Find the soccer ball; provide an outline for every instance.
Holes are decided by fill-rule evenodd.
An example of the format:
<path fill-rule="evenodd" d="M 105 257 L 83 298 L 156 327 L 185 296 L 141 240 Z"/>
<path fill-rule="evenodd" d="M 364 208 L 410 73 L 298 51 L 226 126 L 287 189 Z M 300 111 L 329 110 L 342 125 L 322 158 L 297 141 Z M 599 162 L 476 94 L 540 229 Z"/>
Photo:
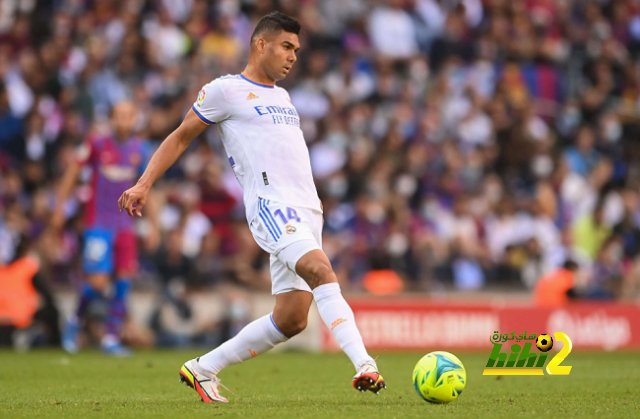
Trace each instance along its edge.
<path fill-rule="evenodd" d="M 536 342 L 536 346 L 540 351 L 544 352 L 548 352 L 553 346 L 553 339 L 550 335 L 546 334 L 542 334 L 537 337 Z"/>
<path fill-rule="evenodd" d="M 450 353 L 442 351 L 436 351 L 428 354 L 418 361 L 413 372 L 413 382 L 416 392 L 425 400 L 432 403 L 446 403 L 456 400 L 466 385 L 467 377 L 465 368 L 461 362 L 457 357 Z"/>

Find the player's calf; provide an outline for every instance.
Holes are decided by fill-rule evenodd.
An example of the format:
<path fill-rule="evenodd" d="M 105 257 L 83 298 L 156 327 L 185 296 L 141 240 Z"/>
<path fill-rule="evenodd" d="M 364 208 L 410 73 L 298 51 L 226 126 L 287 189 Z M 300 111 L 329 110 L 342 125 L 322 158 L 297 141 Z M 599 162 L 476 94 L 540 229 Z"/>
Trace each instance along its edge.
<path fill-rule="evenodd" d="M 274 312 L 274 320 L 282 334 L 288 338 L 295 336 L 304 331 L 307 325 L 307 312 L 304 318 L 280 318 L 276 317 Z"/>
<path fill-rule="evenodd" d="M 306 328 L 307 324 L 309 308 L 312 302 L 313 296 L 309 292 L 296 290 L 276 295 L 276 304 L 273 313 L 273 319 L 276 326 L 281 333 L 288 338 L 290 338 L 300 333 Z"/>

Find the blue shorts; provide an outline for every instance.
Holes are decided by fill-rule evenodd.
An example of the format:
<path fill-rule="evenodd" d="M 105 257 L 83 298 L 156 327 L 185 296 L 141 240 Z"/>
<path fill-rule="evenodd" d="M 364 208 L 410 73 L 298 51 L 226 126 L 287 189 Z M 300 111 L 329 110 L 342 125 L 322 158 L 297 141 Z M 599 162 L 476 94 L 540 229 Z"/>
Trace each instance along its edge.
<path fill-rule="evenodd" d="M 83 265 L 85 274 L 110 274 L 114 272 L 119 275 L 132 275 L 137 272 L 138 260 L 137 238 L 134 232 L 128 229 L 117 231 L 101 228 L 91 228 L 86 230 L 84 236 Z"/>
<path fill-rule="evenodd" d="M 83 268 L 86 274 L 111 274 L 114 269 L 114 255 L 115 233 L 110 230 L 95 228 L 97 229 L 90 229 L 85 231 L 84 236 L 83 263 Z"/>

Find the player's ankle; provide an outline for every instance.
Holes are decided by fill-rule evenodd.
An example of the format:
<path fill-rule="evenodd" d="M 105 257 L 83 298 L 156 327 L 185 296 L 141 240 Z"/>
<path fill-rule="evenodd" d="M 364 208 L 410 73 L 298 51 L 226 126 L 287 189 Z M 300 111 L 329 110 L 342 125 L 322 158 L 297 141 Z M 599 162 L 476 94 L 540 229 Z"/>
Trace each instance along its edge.
<path fill-rule="evenodd" d="M 196 373 L 201 374 L 207 376 L 215 376 L 216 374 L 212 371 L 204 366 L 200 363 L 200 357 L 197 357 L 192 364 L 194 369 Z"/>
<path fill-rule="evenodd" d="M 370 365 L 375 367 L 376 368 L 377 368 L 377 364 L 375 360 L 370 356 L 368 356 L 355 364 L 357 365 L 356 370 L 358 370 L 362 368 L 366 365 Z"/>

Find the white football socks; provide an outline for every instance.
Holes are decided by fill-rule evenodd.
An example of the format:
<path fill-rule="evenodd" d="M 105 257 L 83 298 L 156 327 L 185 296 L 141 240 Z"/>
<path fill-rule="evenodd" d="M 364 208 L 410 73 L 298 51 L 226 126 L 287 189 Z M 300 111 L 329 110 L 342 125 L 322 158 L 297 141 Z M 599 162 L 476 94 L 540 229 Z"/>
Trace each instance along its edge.
<path fill-rule="evenodd" d="M 234 337 L 210 352 L 200 357 L 197 364 L 205 370 L 213 374 L 217 374 L 228 366 L 239 363 L 270 350 L 278 344 L 287 340 L 277 327 L 271 313 L 256 320 L 245 327 Z M 342 349 L 350 359 L 356 369 L 365 362 L 374 360 L 368 355 L 356 325 L 353 312 L 343 297 L 338 283 L 329 283 L 317 287 L 313 292 L 320 315 L 326 325 L 331 331 Z"/>
<path fill-rule="evenodd" d="M 341 293 L 340 287 L 338 283 L 327 283 L 319 286 L 313 290 L 314 297 L 321 317 L 326 325 L 331 331 L 342 349 L 350 359 L 357 370 L 362 363 L 373 360 L 368 354 L 363 343 L 362 338 L 356 325 L 353 312 Z"/>
<path fill-rule="evenodd" d="M 238 334 L 215 349 L 199 358 L 198 363 L 203 369 L 213 374 L 217 374 L 223 369 L 231 365 L 243 362 L 243 361 L 266 352 L 287 339 L 279 330 L 275 324 L 271 313 L 252 322 L 243 328 Z"/>

